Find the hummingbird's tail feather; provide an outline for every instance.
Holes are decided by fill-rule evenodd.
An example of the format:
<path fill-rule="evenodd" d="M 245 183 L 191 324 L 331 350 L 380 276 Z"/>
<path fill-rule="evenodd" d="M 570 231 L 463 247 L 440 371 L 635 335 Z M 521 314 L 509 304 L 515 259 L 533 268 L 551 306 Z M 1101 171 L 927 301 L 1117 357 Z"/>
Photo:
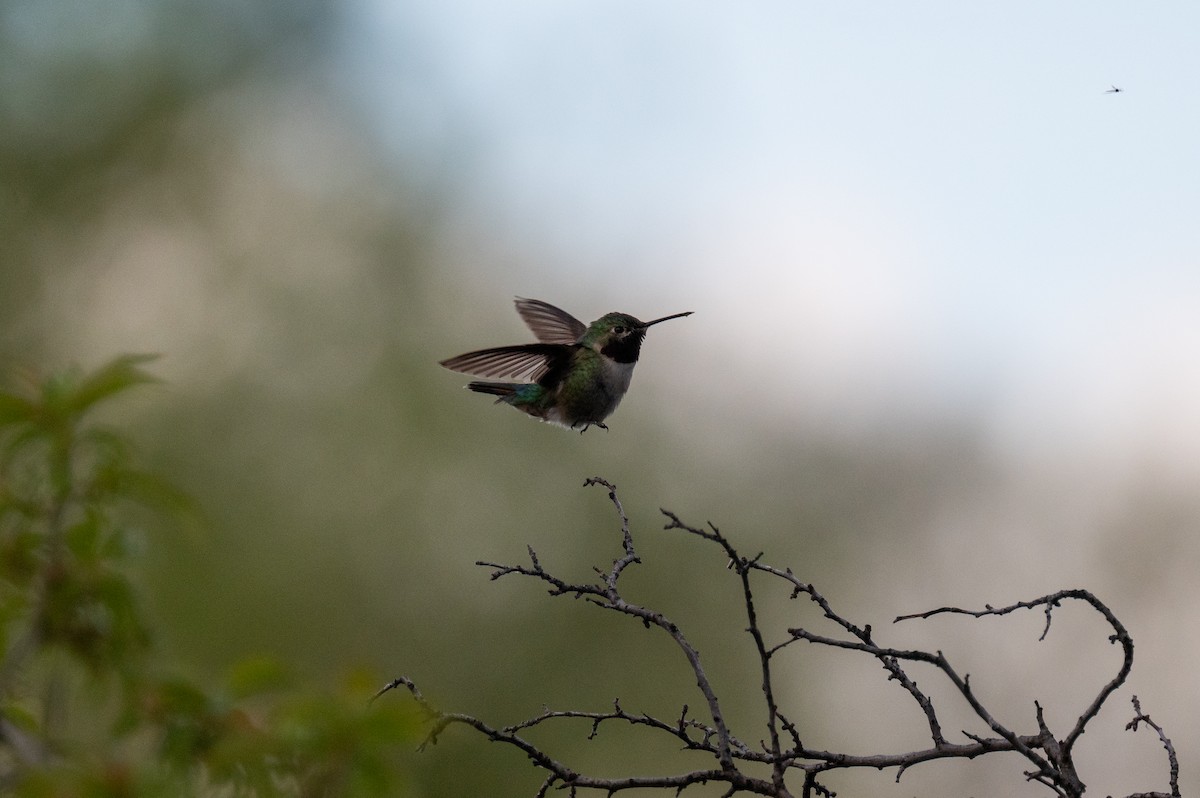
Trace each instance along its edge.
<path fill-rule="evenodd" d="M 472 381 L 466 387 L 473 391 L 485 394 L 493 395 L 499 397 L 496 401 L 499 403 L 514 395 L 521 386 L 520 384 L 498 382 L 478 381 Z"/>
<path fill-rule="evenodd" d="M 515 383 L 480 381 L 474 381 L 465 386 L 473 391 L 496 396 L 496 403 L 506 403 L 530 415 L 545 419 L 548 413 L 553 413 L 552 396 L 541 386 L 535 383 Z"/>

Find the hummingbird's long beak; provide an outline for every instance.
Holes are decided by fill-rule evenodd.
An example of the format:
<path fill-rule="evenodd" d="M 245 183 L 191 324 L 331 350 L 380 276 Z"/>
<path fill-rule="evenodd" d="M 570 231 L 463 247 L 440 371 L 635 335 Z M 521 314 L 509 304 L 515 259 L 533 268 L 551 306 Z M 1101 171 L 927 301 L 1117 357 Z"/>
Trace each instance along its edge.
<path fill-rule="evenodd" d="M 664 321 L 687 316 L 692 315 L 693 311 L 684 312 L 670 315 L 651 321 L 642 323 L 641 327 L 644 329 Z"/>

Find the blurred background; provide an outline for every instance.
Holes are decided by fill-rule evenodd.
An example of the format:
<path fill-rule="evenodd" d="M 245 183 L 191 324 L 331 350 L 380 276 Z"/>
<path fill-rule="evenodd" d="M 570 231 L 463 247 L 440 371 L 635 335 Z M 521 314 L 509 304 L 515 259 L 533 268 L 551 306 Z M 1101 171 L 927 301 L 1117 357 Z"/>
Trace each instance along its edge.
<path fill-rule="evenodd" d="M 209 517 L 204 534 L 148 538 L 145 586 L 171 660 L 203 678 L 250 654 L 275 655 L 319 678 L 359 667 L 413 678 L 435 704 L 505 725 L 549 707 L 677 714 L 681 704 L 701 705 L 683 660 L 660 634 L 513 578 L 493 583 L 475 560 L 520 562 L 531 544 L 549 569 L 581 581 L 619 555 L 618 521 L 602 490 L 579 487 L 594 474 L 616 482 L 645 562 L 627 575 L 630 597 L 663 609 L 695 638 L 738 735 L 759 739 L 763 715 L 736 579 L 717 550 L 662 529 L 661 506 L 698 525 L 710 519 L 743 548 L 814 583 L 851 621 L 873 624 L 882 643 L 944 649 L 1009 726 L 1032 733 L 1035 698 L 1062 735 L 1120 663 L 1097 617 L 1067 606 L 1041 644 L 1042 615 L 889 624 L 895 615 L 946 605 L 999 605 L 1079 586 L 1107 601 L 1138 643 L 1133 677 L 1092 724 L 1076 756 L 1089 787 L 1102 795 L 1166 789 L 1166 758 L 1153 734 L 1124 732 L 1132 692 L 1176 741 L 1185 793 L 1199 790 L 1195 626 L 1200 616 L 1200 368 L 1200 183 L 1199 7 L 1185 3 L 884 3 L 386 2 L 382 0 L 11 0 L 0 5 L 0 357 L 6 366 L 93 366 L 121 352 L 157 352 L 164 386 L 141 391 L 113 420 L 134 430 L 147 460 L 199 500 Z M 474 396 L 436 361 L 475 348 L 532 340 L 511 308 L 513 295 L 542 298 L 588 321 L 615 309 L 646 319 L 690 309 L 695 315 L 650 331 L 632 389 L 606 431 L 570 434 Z M 919 711 L 873 662 L 797 647 L 778 662 L 783 705 L 811 746 L 857 754 L 925 747 Z M 541 780 L 523 758 L 462 730 L 407 762 L 411 796 L 532 796 Z M 1010 795 L 1023 780 L 1019 758 L 995 758 L 882 773 L 829 778 L 841 794 Z M 560 757 L 595 775 L 672 772 L 698 764 L 645 736 L 569 727 L 543 740 Z M 759 600 L 775 631 L 821 619 L 764 586 Z M 985 731 L 928 671 L 913 673 L 940 700 L 947 730 Z"/>

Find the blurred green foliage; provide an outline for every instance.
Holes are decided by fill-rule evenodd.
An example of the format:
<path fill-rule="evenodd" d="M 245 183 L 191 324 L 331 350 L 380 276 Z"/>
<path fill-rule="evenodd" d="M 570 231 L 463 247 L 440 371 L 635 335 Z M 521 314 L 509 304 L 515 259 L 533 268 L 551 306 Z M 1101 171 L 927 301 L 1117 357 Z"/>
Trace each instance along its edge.
<path fill-rule="evenodd" d="M 367 704 L 379 677 L 353 672 L 339 690 L 307 688 L 272 658 L 252 657 L 237 663 L 217 690 L 166 671 L 154 650 L 152 622 L 144 611 L 136 579 L 139 551 L 196 511 L 185 496 L 136 465 L 130 444 L 120 432 L 93 421 L 94 409 L 135 386 L 153 381 L 143 356 L 123 356 L 87 373 L 74 369 L 42 378 L 26 373 L 15 391 L 0 393 L 0 644 L 0 789 L 18 796 L 253 795 L 396 795 L 403 791 L 397 752 L 413 746 L 417 718 L 396 702 Z M 150 521 L 144 529 L 133 525 L 132 517 Z"/>

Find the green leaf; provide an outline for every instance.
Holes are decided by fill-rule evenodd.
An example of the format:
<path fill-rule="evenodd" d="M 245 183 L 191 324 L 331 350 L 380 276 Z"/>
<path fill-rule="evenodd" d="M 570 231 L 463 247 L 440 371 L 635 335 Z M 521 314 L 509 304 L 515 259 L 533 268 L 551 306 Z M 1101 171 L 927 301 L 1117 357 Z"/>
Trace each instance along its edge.
<path fill-rule="evenodd" d="M 68 413 L 76 416 L 81 415 L 96 404 L 135 385 L 160 382 L 157 378 L 138 366 L 160 357 L 156 354 L 121 355 L 84 377 L 80 383 L 64 397 L 64 408 Z"/>
<path fill-rule="evenodd" d="M 30 425 L 19 429 L 5 439 L 3 447 L 0 451 L 0 468 L 5 469 L 10 468 L 13 462 L 25 454 L 29 446 L 39 444 L 45 445 L 49 437 L 39 427 Z M 44 461 L 44 455 L 39 454 L 35 456 Z"/>
<path fill-rule="evenodd" d="M 157 511 L 178 522 L 186 522 L 191 526 L 204 527 L 205 523 L 204 513 L 198 502 L 191 496 L 168 481 L 154 474 L 137 469 L 123 468 L 113 474 L 116 480 L 116 489 L 122 497 L 135 502 L 148 509 Z"/>
<path fill-rule="evenodd" d="M 36 715 L 25 708 L 15 704 L 7 704 L 0 711 L 4 719 L 14 724 L 23 731 L 36 734 L 39 730 L 39 724 Z"/>
<path fill-rule="evenodd" d="M 103 531 L 101 517 L 96 513 L 88 511 L 78 523 L 74 524 L 67 529 L 65 537 L 68 548 L 76 558 L 84 562 L 91 563 L 97 561 Z"/>
<path fill-rule="evenodd" d="M 38 409 L 36 404 L 24 398 L 8 393 L 0 393 L 0 428 L 17 423 L 30 423 L 36 421 Z"/>

